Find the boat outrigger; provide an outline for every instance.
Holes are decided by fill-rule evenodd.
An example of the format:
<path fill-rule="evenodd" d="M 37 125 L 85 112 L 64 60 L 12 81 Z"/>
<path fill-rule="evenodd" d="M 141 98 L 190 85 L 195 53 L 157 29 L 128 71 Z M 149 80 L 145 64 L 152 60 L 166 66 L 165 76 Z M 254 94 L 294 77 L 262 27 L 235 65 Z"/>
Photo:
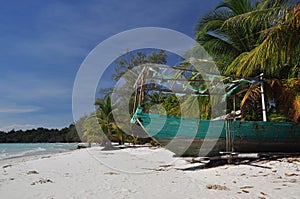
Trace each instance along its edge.
<path fill-rule="evenodd" d="M 279 153 L 300 152 L 300 123 L 290 122 L 267 122 L 266 119 L 265 105 L 263 91 L 260 92 L 262 101 L 262 115 L 263 121 L 243 121 L 239 119 L 238 111 L 234 110 L 230 114 L 226 114 L 220 107 L 214 110 L 220 117 L 213 117 L 213 112 L 211 115 L 212 119 L 202 119 L 199 105 L 192 107 L 180 107 L 180 115 L 169 115 L 163 111 L 159 110 L 151 110 L 151 108 L 147 108 L 142 104 L 143 94 L 147 88 L 153 93 L 156 91 L 160 93 L 164 93 L 168 96 L 175 95 L 178 97 L 188 94 L 191 96 L 209 97 L 214 96 L 219 99 L 219 103 L 225 104 L 225 98 L 240 92 L 242 85 L 251 84 L 258 86 L 263 90 L 263 81 L 262 76 L 255 78 L 241 78 L 227 84 L 218 83 L 230 78 L 232 81 L 233 76 L 227 75 L 226 76 L 208 72 L 204 74 L 196 70 L 190 68 L 168 67 L 161 65 L 145 65 L 139 75 L 133 87 L 137 90 L 136 98 L 140 102 L 135 104 L 135 112 L 131 120 L 132 123 L 137 123 L 153 138 L 176 154 L 182 156 L 215 156 L 221 153 L 267 153 L 274 152 Z M 183 99 L 181 105 L 185 106 L 192 103 L 185 103 Z M 225 92 L 223 93 L 218 91 L 221 87 Z M 210 103 L 214 103 L 212 99 L 210 97 Z M 213 78 L 214 84 L 210 84 Z M 196 115 L 191 112 L 197 111 Z M 209 110 L 213 111 L 212 106 Z M 232 107 L 235 109 L 235 103 Z M 215 103 L 214 106 L 220 105 Z"/>

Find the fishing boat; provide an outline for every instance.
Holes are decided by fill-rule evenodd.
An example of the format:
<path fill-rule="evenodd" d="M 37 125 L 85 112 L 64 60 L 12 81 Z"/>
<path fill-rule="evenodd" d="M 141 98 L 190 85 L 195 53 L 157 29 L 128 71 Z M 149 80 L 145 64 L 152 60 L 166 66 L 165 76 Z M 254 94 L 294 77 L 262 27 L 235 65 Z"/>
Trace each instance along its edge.
<path fill-rule="evenodd" d="M 281 153 L 300 152 L 300 123 L 290 122 L 267 122 L 263 92 L 263 77 L 246 79 L 241 77 L 233 83 L 227 84 L 219 84 L 219 82 L 224 82 L 224 78 L 233 78 L 210 72 L 201 73 L 201 78 L 195 79 L 186 76 L 189 75 L 195 77 L 195 73 L 199 73 L 199 71 L 185 68 L 180 68 L 176 67 L 170 68 L 160 65 L 152 65 L 148 66 L 144 66 L 137 79 L 134 85 L 138 91 L 136 99 L 140 99 L 135 108 L 135 112 L 130 123 L 136 123 L 150 136 L 162 145 L 180 156 L 215 156 L 221 153 L 268 153 L 272 152 Z M 178 95 L 183 95 L 214 96 L 224 102 L 224 98 L 241 91 L 241 87 L 245 84 L 256 84 L 261 86 L 262 104 L 262 110 L 263 121 L 242 121 L 235 110 L 229 114 L 216 110 L 220 114 L 224 113 L 218 117 L 215 116 L 208 120 L 200 117 L 195 117 L 195 114 L 191 114 L 194 117 L 189 117 L 190 113 L 177 116 L 152 112 L 143 107 L 142 100 L 142 95 L 148 84 L 148 89 L 157 90 L 160 92 L 169 92 Z M 195 86 L 188 86 L 181 82 L 201 82 L 195 90 Z M 199 89 L 199 85 L 210 84 L 213 78 L 213 86 L 209 86 Z M 179 90 L 175 88 L 178 82 L 183 89 Z M 217 88 L 222 88 L 224 92 L 216 92 Z M 161 85 L 168 82 L 168 85 L 161 86 L 157 86 L 157 84 Z M 195 110 L 194 109 L 185 111 L 189 113 Z M 174 72 L 166 73 L 167 69 Z M 222 77 L 215 81 L 216 77 Z M 209 78 L 204 78 L 205 74 Z"/>
<path fill-rule="evenodd" d="M 139 123 L 149 135 L 158 141 L 161 145 L 166 147 L 178 155 L 199 156 L 213 156 L 220 155 L 220 152 L 257 153 L 282 152 L 300 152 L 300 124 L 291 122 L 273 122 L 253 121 L 225 120 L 227 121 L 217 120 L 201 120 L 193 118 L 182 118 L 178 116 L 167 116 L 165 117 L 157 114 L 141 113 L 137 113 L 136 116 Z"/>

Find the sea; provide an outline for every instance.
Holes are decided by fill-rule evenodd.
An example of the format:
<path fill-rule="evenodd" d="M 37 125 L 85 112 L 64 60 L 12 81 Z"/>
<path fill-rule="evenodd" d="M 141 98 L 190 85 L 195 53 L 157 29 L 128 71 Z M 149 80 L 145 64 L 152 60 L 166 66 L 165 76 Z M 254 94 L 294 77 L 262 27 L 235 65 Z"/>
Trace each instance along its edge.
<path fill-rule="evenodd" d="M 78 145 L 77 143 L 0 143 L 0 160 L 8 159 L 13 158 L 27 156 L 43 154 L 49 154 L 53 153 L 64 152 L 76 149 Z"/>

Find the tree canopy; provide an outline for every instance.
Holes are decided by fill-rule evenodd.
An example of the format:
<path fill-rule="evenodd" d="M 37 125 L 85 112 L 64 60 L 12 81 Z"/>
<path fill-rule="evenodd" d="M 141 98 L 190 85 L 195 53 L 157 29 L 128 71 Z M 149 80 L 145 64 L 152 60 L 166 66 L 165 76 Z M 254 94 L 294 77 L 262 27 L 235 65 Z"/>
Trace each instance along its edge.
<path fill-rule="evenodd" d="M 199 20 L 196 26 L 196 39 L 208 52 L 214 59 L 219 69 L 223 73 L 246 77 L 254 77 L 263 73 L 265 78 L 264 85 L 266 88 L 266 100 L 270 119 L 275 118 L 274 115 L 283 115 L 289 121 L 297 121 L 300 116 L 299 112 L 300 106 L 299 98 L 300 94 L 298 87 L 300 74 L 299 72 L 300 60 L 300 3 L 295 0 L 260 0 L 262 1 L 242 0 L 238 1 L 232 0 L 224 0 L 222 3 L 209 13 Z M 260 115 L 255 116 L 257 112 L 261 112 L 261 91 L 258 85 L 247 84 L 240 88 L 248 91 L 234 96 L 235 101 L 240 103 L 240 107 L 243 111 L 244 118 L 252 120 L 260 120 Z M 233 101 L 230 97 L 228 100 Z"/>

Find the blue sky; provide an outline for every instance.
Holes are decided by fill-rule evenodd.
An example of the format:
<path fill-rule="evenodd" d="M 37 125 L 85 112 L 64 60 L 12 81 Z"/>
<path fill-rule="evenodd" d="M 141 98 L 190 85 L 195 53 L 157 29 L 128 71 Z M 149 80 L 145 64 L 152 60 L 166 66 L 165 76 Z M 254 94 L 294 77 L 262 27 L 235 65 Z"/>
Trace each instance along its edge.
<path fill-rule="evenodd" d="M 217 5 L 220 0 L 138 0 L 110 0 L 86 1 L 82 0 L 74 1 L 63 0 L 59 1 L 45 1 L 31 0 L 25 1 L 21 0 L 17 1 L 12 0 L 1 3 L 0 10 L 0 91 L 1 95 L 0 102 L 0 129 L 7 131 L 11 129 L 27 129 L 39 127 L 60 128 L 67 126 L 73 122 L 72 111 L 72 90 L 76 74 L 83 60 L 94 47 L 104 40 L 118 33 L 129 29 L 143 27 L 159 27 L 168 28 L 179 31 L 194 38 L 194 28 L 198 19 Z"/>

